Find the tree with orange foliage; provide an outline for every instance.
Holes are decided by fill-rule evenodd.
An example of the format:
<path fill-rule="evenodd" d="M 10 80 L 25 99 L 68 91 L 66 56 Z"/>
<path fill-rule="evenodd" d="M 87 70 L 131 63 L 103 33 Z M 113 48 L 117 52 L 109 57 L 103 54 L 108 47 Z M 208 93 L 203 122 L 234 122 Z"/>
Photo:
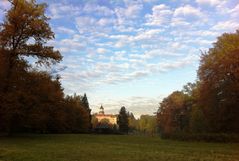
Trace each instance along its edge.
<path fill-rule="evenodd" d="M 25 81 L 30 78 L 29 72 L 31 68 L 26 58 L 27 57 L 32 57 L 36 58 L 38 64 L 42 65 L 43 64 L 49 65 L 60 61 L 62 57 L 59 51 L 55 51 L 52 46 L 46 46 L 47 41 L 54 38 L 54 34 L 51 29 L 48 23 L 49 18 L 46 17 L 44 13 L 45 13 L 46 4 L 36 4 L 35 0 L 28 1 L 26 0 L 8 0 L 12 5 L 10 10 L 6 13 L 4 22 L 0 26 L 0 54 L 1 58 L 0 65 L 0 75 L 1 79 L 0 86 L 0 119 L 6 118 L 4 120 L 0 120 L 0 122 L 4 122 L 8 132 L 10 133 L 12 126 L 17 122 L 18 118 L 22 118 L 24 111 L 22 108 L 25 107 L 24 102 L 21 98 L 26 96 Z"/>
<path fill-rule="evenodd" d="M 188 125 L 188 120 L 187 122 L 188 114 L 187 95 L 182 92 L 178 91 L 175 91 L 167 97 L 163 99 L 163 100 L 160 104 L 159 110 L 157 114 L 157 118 L 159 127 L 159 131 L 163 134 L 171 134 L 177 131 L 182 131 L 186 129 Z"/>
<path fill-rule="evenodd" d="M 213 48 L 209 49 L 208 52 L 203 54 L 201 58 L 201 63 L 198 72 L 199 82 L 200 80 L 199 89 L 199 104 L 202 108 L 207 120 L 210 132 L 224 132 L 228 133 L 233 132 L 239 132 L 239 68 L 239 30 L 237 30 L 236 33 L 226 33 L 219 37 L 218 38 L 217 42 L 213 44 Z"/>

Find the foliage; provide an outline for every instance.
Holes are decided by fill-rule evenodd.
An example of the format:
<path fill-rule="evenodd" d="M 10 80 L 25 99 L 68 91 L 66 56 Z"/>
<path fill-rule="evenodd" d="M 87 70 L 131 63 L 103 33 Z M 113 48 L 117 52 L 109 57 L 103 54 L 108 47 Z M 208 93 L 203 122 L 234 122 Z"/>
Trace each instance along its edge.
<path fill-rule="evenodd" d="M 64 112 L 68 114 L 68 120 L 66 120 L 69 125 L 70 129 L 70 132 L 88 132 L 89 129 L 91 124 L 89 121 L 90 118 L 88 109 L 86 108 L 84 103 L 82 100 L 82 96 L 80 96 L 75 94 L 72 96 L 66 96 L 65 101 L 65 108 L 68 110 Z"/>
<path fill-rule="evenodd" d="M 208 52 L 202 54 L 200 65 L 198 71 L 198 76 L 199 80 L 195 83 L 189 83 L 183 87 L 182 92 L 176 91 L 161 101 L 157 116 L 158 125 L 162 136 L 169 138 L 175 138 L 188 140 L 195 138 L 195 140 L 216 140 L 220 141 L 229 140 L 235 140 L 233 136 L 239 133 L 239 77 L 239 30 L 234 33 L 226 33 L 219 37 L 213 45 L 213 48 L 210 48 Z M 216 139 L 213 139 L 214 135 Z"/>
<path fill-rule="evenodd" d="M 182 92 L 178 91 L 175 91 L 162 101 L 160 104 L 159 112 L 157 114 L 157 118 L 160 133 L 173 133 L 179 131 L 184 131 L 188 130 L 188 122 L 189 116 L 188 118 L 189 112 L 191 107 L 189 103 L 190 100 L 186 97 L 188 96 Z"/>
<path fill-rule="evenodd" d="M 54 77 L 48 73 L 40 71 L 37 67 L 33 69 L 28 61 L 28 57 L 33 57 L 38 65 L 44 65 L 49 66 L 60 61 L 62 57 L 59 51 L 54 50 L 53 46 L 48 46 L 46 41 L 54 39 L 54 35 L 48 23 L 48 19 L 45 15 L 46 4 L 37 4 L 35 0 L 11 0 L 12 6 L 10 10 L 6 13 L 6 17 L 4 21 L 0 26 L 0 112 L 0 131 L 9 134 L 17 132 L 59 133 L 68 132 L 86 132 L 90 127 L 90 110 L 88 101 L 86 95 L 82 96 L 68 96 L 64 98 L 63 90 L 58 76 Z"/>
<path fill-rule="evenodd" d="M 199 98 L 199 105 L 202 107 L 208 123 L 209 129 L 212 132 L 239 132 L 239 116 L 238 118 L 239 112 L 239 30 L 235 33 L 226 33 L 219 37 L 213 48 L 209 49 L 208 53 L 203 54 L 201 58 L 201 63 L 198 72 L 200 83 L 199 89 L 200 93 Z"/>
<path fill-rule="evenodd" d="M 129 132 L 132 133 L 138 130 L 137 127 L 138 129 L 138 120 L 134 117 L 133 113 L 128 112 L 128 122 L 129 126 L 128 124 L 129 128 Z"/>
<path fill-rule="evenodd" d="M 201 108 L 197 106 L 194 106 L 192 109 L 190 116 L 190 131 L 193 133 L 202 133 L 207 131 L 207 125 L 205 119 L 205 117 Z"/>
<path fill-rule="evenodd" d="M 129 124 L 128 115 L 125 107 L 124 106 L 122 107 L 121 108 L 119 112 L 118 119 L 119 131 L 123 133 L 128 133 L 129 128 Z"/>
<path fill-rule="evenodd" d="M 151 135 L 156 134 L 157 131 L 156 116 L 146 115 L 141 115 L 139 121 L 138 119 L 139 124 L 138 129 L 141 133 L 145 134 L 149 134 Z"/>
<path fill-rule="evenodd" d="M 95 129 L 97 126 L 99 122 L 97 118 L 96 119 L 95 115 L 92 115 L 91 120 L 92 129 Z"/>
<path fill-rule="evenodd" d="M 87 122 L 89 130 L 91 127 L 92 129 L 91 118 L 92 120 L 91 115 L 91 108 L 90 110 L 88 99 L 86 93 L 84 93 L 84 95 L 81 99 L 83 106 L 84 107 L 86 112 L 88 116 L 87 115 L 88 119 L 88 124 Z"/>

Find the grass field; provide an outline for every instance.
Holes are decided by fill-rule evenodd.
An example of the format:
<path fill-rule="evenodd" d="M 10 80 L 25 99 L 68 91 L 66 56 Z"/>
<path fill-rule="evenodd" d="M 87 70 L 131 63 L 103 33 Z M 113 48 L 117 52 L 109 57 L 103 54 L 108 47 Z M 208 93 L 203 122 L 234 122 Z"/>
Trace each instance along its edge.
<path fill-rule="evenodd" d="M 186 142 L 166 140 L 162 140 L 158 137 L 136 136 L 110 135 L 104 135 L 68 134 L 66 135 L 35 135 L 15 136 L 11 138 L 0 137 L 0 161 L 239 161 L 239 144 L 206 143 L 198 142 Z"/>

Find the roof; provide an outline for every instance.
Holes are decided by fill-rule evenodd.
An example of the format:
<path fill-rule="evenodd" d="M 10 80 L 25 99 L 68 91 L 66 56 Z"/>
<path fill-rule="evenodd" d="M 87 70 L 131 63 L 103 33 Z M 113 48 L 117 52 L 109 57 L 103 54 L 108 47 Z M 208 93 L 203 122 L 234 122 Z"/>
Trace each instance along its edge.
<path fill-rule="evenodd" d="M 108 114 L 95 114 L 95 116 L 110 117 L 116 117 L 118 115 Z"/>

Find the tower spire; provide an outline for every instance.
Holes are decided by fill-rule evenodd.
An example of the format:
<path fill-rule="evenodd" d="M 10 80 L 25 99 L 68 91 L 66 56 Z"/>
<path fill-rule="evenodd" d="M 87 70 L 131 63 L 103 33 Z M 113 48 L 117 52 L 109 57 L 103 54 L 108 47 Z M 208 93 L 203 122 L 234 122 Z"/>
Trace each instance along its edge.
<path fill-rule="evenodd" d="M 104 114 L 104 109 L 101 103 L 99 114 Z"/>

